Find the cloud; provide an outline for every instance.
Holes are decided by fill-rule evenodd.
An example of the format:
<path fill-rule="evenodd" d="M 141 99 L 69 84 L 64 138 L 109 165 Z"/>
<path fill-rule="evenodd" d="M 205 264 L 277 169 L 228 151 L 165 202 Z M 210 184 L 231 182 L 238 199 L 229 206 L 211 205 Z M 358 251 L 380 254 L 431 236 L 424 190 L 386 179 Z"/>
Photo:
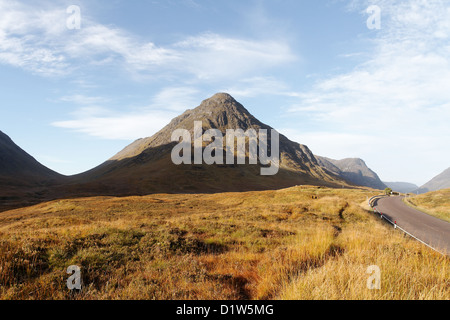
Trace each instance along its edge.
<path fill-rule="evenodd" d="M 135 71 L 150 70 L 154 67 L 172 64 L 178 60 L 177 52 L 173 50 L 160 47 L 151 42 L 147 42 L 139 39 L 135 36 L 119 28 L 105 26 L 88 20 L 85 26 L 71 36 L 64 40 L 63 52 L 69 57 L 75 59 L 83 59 L 93 64 L 101 65 L 106 64 L 110 65 L 119 62 L 125 67 Z"/>
<path fill-rule="evenodd" d="M 246 39 L 238 37 L 226 36 L 211 32 L 189 35 L 172 43 L 160 45 L 113 25 L 104 25 L 94 20 L 87 12 L 82 10 L 81 30 L 69 30 L 66 26 L 67 15 L 65 1 L 51 2 L 41 1 L 37 4 L 29 4 L 0 0 L 0 63 L 17 67 L 35 74 L 50 77 L 70 77 L 71 82 L 85 89 L 92 89 L 93 85 L 85 81 L 88 73 L 95 83 L 96 74 L 101 74 L 103 70 L 112 71 L 121 76 L 128 74 L 131 79 L 150 79 L 163 80 L 166 87 L 154 96 L 150 106 L 141 108 L 137 111 L 123 106 L 120 114 L 105 106 L 112 98 L 81 94 L 65 95 L 58 100 L 81 106 L 72 115 L 71 120 L 55 122 L 53 125 L 74 130 L 97 137 L 108 139 L 132 139 L 151 134 L 165 122 L 186 109 L 194 106 L 203 98 L 197 88 L 201 86 L 220 87 L 223 81 L 244 79 L 239 81 L 247 89 L 229 88 L 243 96 L 251 96 L 268 91 L 273 92 L 277 89 L 287 91 L 286 85 L 272 78 L 263 76 L 265 71 L 291 63 L 297 59 L 287 42 L 281 38 L 271 39 Z M 195 5 L 195 1 L 187 1 L 185 5 Z M 178 83 L 174 87 L 167 83 Z"/>
<path fill-rule="evenodd" d="M 422 185 L 439 172 L 448 168 L 447 158 L 441 159 L 432 155 L 437 151 L 443 148 L 442 142 L 429 135 L 424 135 L 419 132 L 412 136 L 399 136 L 387 137 L 381 134 L 374 135 L 368 131 L 363 131 L 359 134 L 331 131 L 317 131 L 305 132 L 301 129 L 283 128 L 278 129 L 290 139 L 305 144 L 313 150 L 314 154 L 336 159 L 353 158 L 363 158 L 369 167 L 379 174 L 380 178 L 384 181 L 402 181 L 411 182 Z"/>
<path fill-rule="evenodd" d="M 308 134 L 316 135 L 315 142 L 324 144 L 341 155 L 343 150 L 350 155 L 372 143 L 377 143 L 378 148 L 369 149 L 366 154 L 369 158 L 376 159 L 382 156 L 393 160 L 390 165 L 400 172 L 404 171 L 404 163 L 408 157 L 414 163 L 428 166 L 436 165 L 445 169 L 448 165 L 450 150 L 446 147 L 450 137 L 450 127 L 447 122 L 450 117 L 450 91 L 448 87 L 450 80 L 450 48 L 448 41 L 450 34 L 450 9 L 445 1 L 382 1 L 376 2 L 382 10 L 382 29 L 375 34 L 372 47 L 368 49 L 369 59 L 348 72 L 318 81 L 310 91 L 299 94 L 299 101 L 289 109 L 291 114 L 307 115 L 320 127 L 333 128 L 334 133 L 329 132 L 328 143 L 321 132 Z M 361 13 L 372 2 L 355 1 Z M 425 179 L 419 172 L 415 175 Z M 352 136 L 363 137 L 355 140 Z"/>
<path fill-rule="evenodd" d="M 67 14 L 63 3 L 54 4 L 49 8 L 37 5 L 26 5 L 22 3 L 0 0 L 0 62 L 24 69 L 45 76 L 57 76 L 72 75 L 75 70 L 91 65 L 116 65 L 121 62 L 123 68 L 127 68 L 134 71 L 149 70 L 154 66 L 171 63 L 177 59 L 175 51 L 158 47 L 154 43 L 143 41 L 119 28 L 99 24 L 86 15 L 82 15 L 82 28 L 78 30 L 69 30 L 66 26 Z"/>
<path fill-rule="evenodd" d="M 103 97 L 99 97 L 87 96 L 79 94 L 75 94 L 77 95 L 65 96 L 60 98 L 59 100 L 63 102 L 70 102 L 75 104 L 84 105 L 93 105 L 105 103 L 109 101 L 109 99 Z"/>
<path fill-rule="evenodd" d="M 110 140 L 135 140 L 139 138 L 150 136 L 154 134 L 166 124 L 168 124 L 174 115 L 163 111 L 156 111 L 150 112 L 149 111 L 141 113 L 114 114 L 106 113 L 100 115 L 52 123 L 54 126 L 67 129 L 71 129 L 94 137 Z"/>
<path fill-rule="evenodd" d="M 187 37 L 171 44 L 160 45 L 117 27 L 100 24 L 83 11 L 82 16 L 82 26 L 80 30 L 68 30 L 66 26 L 67 14 L 62 2 L 49 8 L 40 6 L 0 0 L 0 62 L 46 76 L 55 76 L 74 75 L 77 70 L 95 67 L 114 67 L 131 73 L 153 77 L 185 78 L 189 76 L 195 79 L 214 81 L 226 78 L 237 77 L 286 64 L 296 59 L 288 44 L 281 39 L 256 40 L 227 37 L 213 33 L 204 33 Z"/>
<path fill-rule="evenodd" d="M 237 78 L 245 74 L 249 74 L 295 61 L 296 57 L 291 51 L 289 45 L 281 41 L 267 40 L 249 40 L 233 38 L 228 38 L 212 33 L 206 33 L 201 35 L 189 38 L 174 45 L 180 52 L 185 69 L 199 78 L 217 80 L 221 78 Z"/>
<path fill-rule="evenodd" d="M 46 76 L 59 76 L 67 74 L 71 71 L 71 65 L 66 54 L 61 49 L 61 40 L 66 38 L 67 30 L 65 24 L 67 17 L 64 6 L 59 7 L 57 6 L 48 7 L 46 2 L 41 2 L 41 6 L 25 5 L 23 3 L 4 0 L 0 0 L 0 63 L 8 64 L 17 67 L 39 74 Z"/>
<path fill-rule="evenodd" d="M 153 99 L 152 108 L 157 109 L 167 110 L 179 112 L 183 112 L 191 108 L 197 104 L 199 100 L 194 98 L 201 93 L 197 89 L 190 87 L 168 87 L 160 91 Z"/>
<path fill-rule="evenodd" d="M 298 93 L 289 90 L 289 86 L 284 82 L 275 78 L 271 77 L 254 77 L 250 78 L 247 78 L 240 80 L 233 86 L 220 91 L 229 93 L 237 98 L 242 97 L 255 97 L 265 95 L 286 96 L 293 97 L 298 96 Z"/>
<path fill-rule="evenodd" d="M 95 97 L 85 97 L 80 95 L 70 96 L 67 100 L 83 105 L 71 114 L 75 119 L 55 122 L 51 125 L 62 128 L 69 129 L 101 139 L 116 140 L 134 140 L 140 138 L 151 136 L 161 129 L 182 112 L 194 106 L 197 101 L 194 97 L 199 93 L 195 88 L 187 87 L 169 87 L 163 89 L 153 98 L 152 103 L 148 106 L 137 108 L 133 111 L 117 112 L 102 106 L 87 105 L 87 102 L 97 103 L 105 100 L 103 98 Z"/>
<path fill-rule="evenodd" d="M 47 77 L 70 78 L 70 82 L 85 93 L 102 86 L 102 82 L 95 80 L 104 70 L 123 76 L 129 75 L 130 79 L 163 80 L 157 85 L 165 85 L 164 89 L 157 93 L 149 106 L 138 108 L 123 106 L 119 113 L 107 105 L 116 99 L 109 97 L 100 97 L 95 94 L 66 94 L 56 101 L 78 105 L 77 109 L 71 113 L 71 118 L 53 123 L 57 127 L 69 129 L 103 139 L 134 139 L 152 134 L 180 112 L 193 107 L 204 98 L 198 87 L 220 87 L 224 81 L 239 79 L 245 90 L 235 87 L 231 89 L 243 96 L 252 96 L 277 89 L 287 90 L 284 83 L 263 75 L 267 70 L 288 64 L 298 59 L 283 38 L 267 39 L 248 39 L 207 32 L 194 35 L 186 35 L 177 41 L 162 45 L 113 25 L 100 24 L 86 11 L 82 10 L 81 30 L 67 30 L 67 1 L 52 2 L 43 0 L 36 3 L 14 2 L 6 0 L 0 0 L 0 64 L 10 65 L 38 75 Z M 185 5 L 196 5 L 195 1 L 187 1 Z"/>

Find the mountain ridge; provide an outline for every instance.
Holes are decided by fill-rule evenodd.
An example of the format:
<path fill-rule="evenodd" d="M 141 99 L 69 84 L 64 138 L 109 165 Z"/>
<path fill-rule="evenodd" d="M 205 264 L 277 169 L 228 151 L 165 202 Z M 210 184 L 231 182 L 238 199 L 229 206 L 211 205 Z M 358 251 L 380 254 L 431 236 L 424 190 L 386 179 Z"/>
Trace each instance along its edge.
<path fill-rule="evenodd" d="M 368 167 L 364 160 L 357 158 L 348 158 L 340 160 L 336 160 L 329 158 L 315 155 L 321 166 L 322 166 L 334 174 L 340 177 L 349 182 L 359 186 L 364 186 L 376 189 L 384 190 L 387 187 L 380 179 L 376 173 Z"/>
<path fill-rule="evenodd" d="M 40 163 L 33 157 L 21 148 L 7 135 L 0 130 L 0 179 L 4 183 L 8 182 L 9 185 L 39 185 L 43 183 L 53 182 L 62 178 L 62 175 L 46 167 Z"/>
<path fill-rule="evenodd" d="M 248 164 L 248 152 L 245 165 L 230 164 L 198 165 L 175 165 L 171 158 L 171 152 L 178 143 L 171 140 L 173 131 L 177 129 L 184 129 L 193 134 L 195 121 L 202 121 L 203 126 L 202 130 L 217 129 L 225 135 L 227 129 L 258 130 L 264 129 L 269 131 L 273 129 L 256 118 L 241 104 L 228 94 L 219 93 L 201 102 L 199 106 L 193 109 L 188 109 L 151 137 L 138 139 L 124 148 L 105 162 L 85 172 L 71 176 L 63 176 L 42 165 L 12 142 L 10 138 L 0 132 L 0 161 L 6 162 L 0 171 L 0 182 L 3 176 L 9 174 L 7 182 L 4 178 L 3 188 L 16 184 L 17 187 L 7 189 L 5 199 L 27 199 L 30 203 L 67 197 L 144 195 L 158 193 L 206 193 L 275 190 L 300 185 L 311 185 L 331 187 L 354 187 L 358 185 L 344 176 L 341 169 L 334 165 L 325 166 L 324 162 L 331 164 L 334 160 L 315 156 L 307 146 L 290 140 L 286 136 L 279 134 L 280 167 L 277 175 L 264 177 L 260 173 L 261 163 L 254 165 Z M 22 187 L 19 179 L 20 175 L 24 176 Z M 16 162 L 16 158 L 25 160 Z M 272 138 L 268 133 L 269 143 Z"/>
<path fill-rule="evenodd" d="M 450 188 L 450 167 L 445 170 L 436 176 L 419 188 L 418 189 L 413 191 L 415 193 L 425 193 Z"/>
<path fill-rule="evenodd" d="M 49 198 L 52 191 L 52 187 L 65 181 L 66 177 L 44 166 L 29 154 L 18 146 L 9 136 L 0 131 L 0 212 L 8 209 L 30 205 L 40 202 Z"/>
<path fill-rule="evenodd" d="M 308 147 L 292 141 L 280 133 L 280 173 L 274 177 L 259 177 L 259 166 L 244 165 L 238 166 L 234 165 L 190 166 L 185 165 L 175 166 L 170 159 L 170 152 L 176 144 L 171 139 L 173 131 L 177 129 L 186 129 L 193 135 L 195 121 L 203 121 L 203 131 L 210 129 L 217 129 L 225 134 L 227 129 L 241 129 L 245 131 L 249 129 L 265 129 L 269 130 L 273 128 L 259 121 L 242 105 L 230 95 L 225 93 L 219 93 L 203 101 L 196 109 L 189 109 L 179 116 L 175 118 L 167 125 L 151 137 L 136 140 L 107 161 L 94 169 L 76 176 L 75 182 L 86 184 L 94 183 L 115 184 L 118 193 L 120 183 L 115 182 L 114 174 L 128 180 L 130 186 L 134 183 L 139 184 L 139 193 L 154 190 L 149 185 L 160 186 L 159 190 L 165 192 L 175 191 L 194 192 L 223 191 L 244 191 L 274 189 L 288 187 L 300 184 L 311 184 L 333 186 L 340 186 L 346 182 L 323 169 L 319 164 L 314 155 Z M 160 173 L 165 171 L 166 179 L 172 180 L 174 184 L 171 188 Z M 211 177 L 222 186 L 214 185 L 209 181 Z M 196 177 L 191 183 L 186 181 L 187 176 Z"/>

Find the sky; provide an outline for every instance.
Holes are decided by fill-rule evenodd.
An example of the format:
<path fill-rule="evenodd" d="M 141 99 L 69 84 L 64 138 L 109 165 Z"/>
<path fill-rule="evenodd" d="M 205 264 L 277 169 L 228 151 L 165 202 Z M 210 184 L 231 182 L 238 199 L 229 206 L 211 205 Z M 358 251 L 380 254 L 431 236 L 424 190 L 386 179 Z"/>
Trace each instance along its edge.
<path fill-rule="evenodd" d="M 336 159 L 359 157 L 385 181 L 405 181 L 421 185 L 450 166 L 450 2 L 445 0 L 381 0 L 377 1 L 349 0 L 312 1 L 308 0 L 175 0 L 155 1 L 89 0 L 18 1 L 0 0 L 0 130 L 11 137 L 15 143 L 49 168 L 66 175 L 76 174 L 97 166 L 137 139 L 153 135 L 185 110 L 195 108 L 204 100 L 218 92 L 227 92 L 246 107 L 254 116 L 294 141 L 307 145 L 315 154 Z"/>

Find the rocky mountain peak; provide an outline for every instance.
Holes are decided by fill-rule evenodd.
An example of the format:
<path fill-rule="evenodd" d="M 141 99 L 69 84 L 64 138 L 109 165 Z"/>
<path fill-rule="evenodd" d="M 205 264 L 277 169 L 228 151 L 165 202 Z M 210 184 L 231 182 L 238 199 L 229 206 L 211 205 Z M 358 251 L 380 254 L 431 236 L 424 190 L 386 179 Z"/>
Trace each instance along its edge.
<path fill-rule="evenodd" d="M 243 105 L 238 102 L 230 95 L 226 93 L 218 93 L 210 98 L 205 100 L 196 108 L 192 110 L 188 110 L 186 114 L 191 120 L 208 122 L 211 126 L 221 130 L 221 127 L 238 128 L 244 129 L 255 124 L 260 125 L 259 121 L 257 121 Z"/>

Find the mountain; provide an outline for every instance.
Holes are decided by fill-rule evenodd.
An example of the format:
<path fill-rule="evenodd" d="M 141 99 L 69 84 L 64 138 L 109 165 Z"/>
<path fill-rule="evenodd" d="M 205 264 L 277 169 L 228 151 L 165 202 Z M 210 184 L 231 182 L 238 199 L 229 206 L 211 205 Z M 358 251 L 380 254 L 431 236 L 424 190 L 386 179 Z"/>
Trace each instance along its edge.
<path fill-rule="evenodd" d="M 448 168 L 440 174 L 438 175 L 422 186 L 417 190 L 414 191 L 414 193 L 426 193 L 431 191 L 435 191 L 443 189 L 450 188 L 450 168 Z"/>
<path fill-rule="evenodd" d="M 7 135 L 0 131 L 0 186 L 44 186 L 59 181 L 62 177 L 61 175 L 44 166 L 15 144 Z"/>
<path fill-rule="evenodd" d="M 320 156 L 316 156 L 320 165 L 325 168 L 330 172 L 353 184 L 360 186 L 364 186 L 376 189 L 385 189 L 386 185 L 382 182 L 376 173 L 370 169 L 362 159 L 355 158 L 351 158 L 340 160 L 336 160 Z"/>
<path fill-rule="evenodd" d="M 292 141 L 280 134 L 280 168 L 278 174 L 271 176 L 261 176 L 260 171 L 261 165 L 248 165 L 248 158 L 245 165 L 200 165 L 188 164 L 176 165 L 172 162 L 171 155 L 172 149 L 178 144 L 171 141 L 172 133 L 178 129 L 186 129 L 193 137 L 195 121 L 203 121 L 203 131 L 210 129 L 218 129 L 224 136 L 227 129 L 241 129 L 245 132 L 249 129 L 264 129 L 271 130 L 272 128 L 256 119 L 253 115 L 232 97 L 225 93 L 219 93 L 204 101 L 195 109 L 186 111 L 153 136 L 135 141 L 103 164 L 85 173 L 72 177 L 69 187 L 71 193 L 80 192 L 89 195 L 93 194 L 116 195 L 144 194 L 166 192 L 194 193 L 203 192 L 208 193 L 228 191 L 240 191 L 277 189 L 304 184 L 324 186 L 341 186 L 346 183 L 340 178 L 329 172 L 320 166 L 316 158 L 308 147 Z"/>
<path fill-rule="evenodd" d="M 46 198 L 50 192 L 49 187 L 63 182 L 64 176 L 57 173 L 44 166 L 15 144 L 7 135 L 0 131 L 0 211 L 15 207 L 19 205 L 33 204 L 40 201 L 40 199 Z"/>
<path fill-rule="evenodd" d="M 419 188 L 418 186 L 412 183 L 404 182 L 383 182 L 386 186 L 390 188 L 394 191 L 396 191 L 402 193 L 408 193 L 413 191 Z"/>

